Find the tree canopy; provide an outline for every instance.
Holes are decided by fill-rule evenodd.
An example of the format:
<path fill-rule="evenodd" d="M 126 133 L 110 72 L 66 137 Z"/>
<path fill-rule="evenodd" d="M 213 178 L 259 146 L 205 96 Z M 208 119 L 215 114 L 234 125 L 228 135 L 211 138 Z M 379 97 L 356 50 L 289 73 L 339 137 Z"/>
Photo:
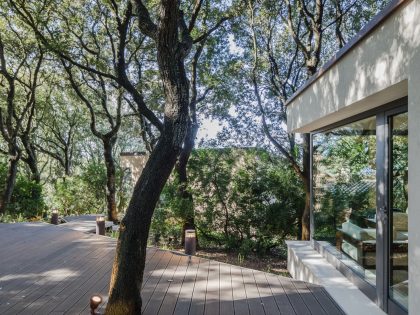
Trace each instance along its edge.
<path fill-rule="evenodd" d="M 372 18 L 389 1 L 383 0 L 317 0 L 175 1 L 109 0 L 105 1 L 7 0 L 0 3 L 0 163 L 1 193 L 0 216 L 35 218 L 48 215 L 51 210 L 58 208 L 62 214 L 105 212 L 110 220 L 121 225 L 107 314 L 135 314 L 141 311 L 140 294 L 149 229 L 156 234 L 168 234 L 156 223 L 174 219 L 184 229 L 197 228 L 204 241 L 224 242 L 230 246 L 265 249 L 292 235 L 305 239 L 309 238 L 309 136 L 287 133 L 286 100 Z M 122 152 L 148 152 L 149 158 L 140 177 L 134 187 L 129 187 L 127 170 L 120 166 L 119 157 Z M 224 129 L 214 138 L 197 142 L 198 131 L 212 120 L 218 120 Z"/>

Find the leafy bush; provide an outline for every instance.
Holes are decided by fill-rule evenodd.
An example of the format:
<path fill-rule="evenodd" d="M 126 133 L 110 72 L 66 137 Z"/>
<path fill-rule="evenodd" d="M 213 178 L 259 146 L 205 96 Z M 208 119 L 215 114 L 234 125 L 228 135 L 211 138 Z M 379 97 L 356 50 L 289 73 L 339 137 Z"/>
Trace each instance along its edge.
<path fill-rule="evenodd" d="M 194 207 L 179 198 L 177 194 L 177 180 L 174 175 L 166 186 L 161 196 L 160 205 L 154 216 L 151 231 L 152 235 L 157 235 L 164 240 L 175 239 L 177 231 L 182 231 L 182 220 L 187 215 L 194 214 L 199 238 L 200 246 L 205 247 L 221 246 L 230 250 L 236 250 L 244 256 L 252 252 L 259 254 L 266 254 L 270 249 L 282 244 L 285 238 L 292 237 L 297 234 L 298 213 L 304 206 L 304 195 L 300 181 L 287 163 L 281 159 L 262 150 L 252 149 L 201 149 L 193 152 L 189 165 L 189 175 L 190 181 L 188 189 L 193 195 Z"/>
<path fill-rule="evenodd" d="M 104 208 L 104 200 L 98 200 L 95 195 L 95 191 L 79 176 L 75 176 L 73 177 L 68 177 L 57 181 L 55 185 L 55 193 L 53 199 L 53 204 L 50 208 L 55 208 L 59 210 L 60 214 L 65 215 L 89 213 L 93 213 L 102 212 Z"/>
<path fill-rule="evenodd" d="M 151 237 L 149 237 L 149 241 L 151 244 L 156 246 L 161 245 L 166 245 L 171 246 L 180 244 L 182 228 L 181 220 L 174 216 L 170 214 L 170 208 L 158 207 L 155 211 L 151 227 Z"/>
<path fill-rule="evenodd" d="M 8 209 L 9 212 L 15 214 L 19 214 L 26 218 L 38 217 L 42 217 L 42 212 L 45 206 L 44 200 L 42 192 L 42 186 L 34 182 L 23 176 L 18 176 L 16 183 Z"/>
<path fill-rule="evenodd" d="M 64 215 L 91 213 L 102 213 L 106 208 L 106 172 L 105 168 L 102 164 L 94 163 L 88 163 L 80 174 L 60 179 L 55 183 L 54 192 L 54 196 L 52 201 L 51 208 L 56 208 Z"/>
<path fill-rule="evenodd" d="M 0 223 L 11 223 L 24 222 L 28 220 L 25 218 L 20 214 L 13 215 L 11 214 L 0 214 Z"/>
<path fill-rule="evenodd" d="M 11 200 L 6 209 L 7 213 L 3 216 L 1 220 L 4 221 L 20 222 L 24 218 L 29 218 L 40 217 L 45 206 L 42 190 L 42 186 L 32 181 L 26 176 L 24 174 L 18 173 L 16 180 L 15 187 L 12 195 Z M 7 175 L 8 167 L 7 162 L 3 161 L 0 162 L 0 182 L 5 184 Z M 0 194 L 3 194 L 4 184 L 1 187 Z"/>

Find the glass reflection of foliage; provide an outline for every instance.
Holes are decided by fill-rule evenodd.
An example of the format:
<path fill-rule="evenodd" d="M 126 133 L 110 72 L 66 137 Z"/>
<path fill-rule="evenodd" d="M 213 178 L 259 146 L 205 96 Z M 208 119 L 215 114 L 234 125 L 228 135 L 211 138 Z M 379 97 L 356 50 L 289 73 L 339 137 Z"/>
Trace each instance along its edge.
<path fill-rule="evenodd" d="M 392 175 L 393 199 L 392 203 L 393 205 L 394 211 L 401 212 L 406 212 L 408 207 L 408 136 L 407 132 L 408 128 L 407 121 L 408 123 L 407 113 L 393 117 L 392 142 L 392 152 L 393 160 L 392 167 L 393 177 Z"/>
<path fill-rule="evenodd" d="M 314 135 L 313 139 L 314 211 L 315 228 L 314 235 L 315 239 L 335 242 L 336 233 L 344 221 L 349 221 L 361 227 L 365 226 L 365 220 L 373 217 L 375 210 L 375 189 L 376 127 L 375 118 L 369 118 L 327 132 Z"/>

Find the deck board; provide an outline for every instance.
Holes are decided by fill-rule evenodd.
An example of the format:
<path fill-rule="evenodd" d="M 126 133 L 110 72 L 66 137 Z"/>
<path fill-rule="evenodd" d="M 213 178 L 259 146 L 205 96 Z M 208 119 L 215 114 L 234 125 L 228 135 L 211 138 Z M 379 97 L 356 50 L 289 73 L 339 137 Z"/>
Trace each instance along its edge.
<path fill-rule="evenodd" d="M 185 277 L 188 267 L 188 257 L 182 256 L 180 260 L 179 264 L 173 276 L 172 281 L 164 298 L 163 299 L 162 303 L 158 312 L 159 315 L 171 314 L 174 312 L 175 308 Z"/>
<path fill-rule="evenodd" d="M 288 298 L 291 303 L 293 308 L 298 315 L 311 315 L 311 313 L 302 297 L 299 293 L 295 286 L 293 282 L 295 282 L 287 278 L 278 278 L 282 285 Z"/>
<path fill-rule="evenodd" d="M 227 264 L 221 263 L 219 265 L 219 275 L 220 279 L 219 286 L 219 295 L 220 299 L 219 303 L 220 314 L 223 315 L 234 314 L 233 293 L 231 273 L 231 266 Z"/>
<path fill-rule="evenodd" d="M 220 310 L 219 306 L 220 300 L 220 295 L 219 297 L 220 291 L 220 264 L 215 261 L 210 261 L 209 268 L 207 286 L 206 290 L 205 305 L 204 310 L 205 308 L 205 315 L 218 315 Z"/>
<path fill-rule="evenodd" d="M 188 264 L 187 269 L 181 288 L 174 311 L 173 315 L 183 315 L 188 314 L 191 305 L 192 299 L 192 294 L 197 276 L 200 259 L 196 257 L 191 257 L 191 260 L 188 260 Z"/>
<path fill-rule="evenodd" d="M 267 281 L 269 284 L 272 293 L 278 308 L 281 312 L 281 314 L 288 315 L 296 315 L 296 313 L 282 285 L 277 276 L 270 274 L 265 274 Z"/>
<path fill-rule="evenodd" d="M 265 314 L 264 308 L 262 307 L 262 303 L 260 297 L 255 280 L 254 275 L 252 270 L 243 267 L 242 272 L 243 278 L 249 309 L 249 313 L 252 315 L 260 315 Z"/>
<path fill-rule="evenodd" d="M 89 314 L 89 298 L 94 294 L 100 294 L 103 298 L 103 303 L 99 309 L 103 312 L 106 305 L 110 278 L 117 240 L 75 230 L 67 225 L 54 226 L 42 223 L 20 223 L 18 224 L 0 224 L 0 314 Z M 194 256 L 190 258 L 181 254 L 154 248 L 148 248 L 142 290 L 144 314 L 177 315 L 219 315 L 274 314 L 291 315 L 320 314 L 333 315 L 344 314 L 322 287 L 271 274 L 200 258 Z"/>
<path fill-rule="evenodd" d="M 279 312 L 279 308 L 278 308 L 274 297 L 267 279 L 264 273 L 260 272 L 254 272 L 254 276 L 257 286 L 258 291 L 260 296 L 262 306 L 266 315 L 271 315 L 278 314 Z"/>
<path fill-rule="evenodd" d="M 240 267 L 232 266 L 231 269 L 231 275 L 233 291 L 234 307 L 234 312 L 236 315 L 243 314 L 249 314 L 248 302 L 243 279 L 242 270 Z"/>
<path fill-rule="evenodd" d="M 200 261 L 195 282 L 194 289 L 192 293 L 192 297 L 190 309 L 188 314 L 193 315 L 203 314 L 205 309 L 205 301 L 207 286 L 208 279 L 209 265 L 210 261 L 205 259 L 200 259 Z"/>
<path fill-rule="evenodd" d="M 172 281 L 177 268 L 181 257 L 177 255 L 172 255 L 172 256 L 167 268 L 166 268 L 161 276 L 157 285 L 147 304 L 143 313 L 146 314 L 157 314 L 159 311 L 162 302 Z"/>

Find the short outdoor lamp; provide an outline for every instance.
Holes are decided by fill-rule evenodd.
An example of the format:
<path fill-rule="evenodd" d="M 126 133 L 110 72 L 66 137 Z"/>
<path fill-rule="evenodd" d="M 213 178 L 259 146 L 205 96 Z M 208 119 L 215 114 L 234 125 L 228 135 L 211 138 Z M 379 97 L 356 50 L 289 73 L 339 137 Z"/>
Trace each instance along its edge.
<path fill-rule="evenodd" d="M 196 231 L 192 229 L 190 229 L 185 231 L 185 254 L 190 255 L 195 255 L 196 251 Z"/>
<path fill-rule="evenodd" d="M 105 235 L 105 220 L 104 216 L 97 216 L 96 219 L 96 234 L 99 235 Z"/>
<path fill-rule="evenodd" d="M 91 314 L 94 315 L 99 314 L 96 311 L 97 307 L 98 308 L 102 301 L 102 297 L 98 295 L 95 295 L 90 298 L 90 302 Z"/>
<path fill-rule="evenodd" d="M 51 218 L 51 224 L 58 225 L 58 211 L 59 210 L 55 209 L 53 211 L 52 209 Z"/>

